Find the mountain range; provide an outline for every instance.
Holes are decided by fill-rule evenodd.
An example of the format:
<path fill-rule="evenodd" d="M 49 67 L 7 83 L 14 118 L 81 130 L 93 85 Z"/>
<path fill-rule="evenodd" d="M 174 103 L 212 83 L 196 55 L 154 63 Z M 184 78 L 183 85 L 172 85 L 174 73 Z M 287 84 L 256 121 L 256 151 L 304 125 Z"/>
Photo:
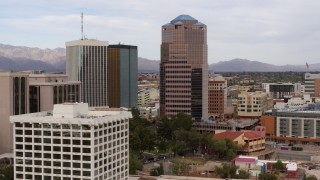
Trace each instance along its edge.
<path fill-rule="evenodd" d="M 64 48 L 46 49 L 35 48 L 20 46 L 14 46 L 10 45 L 0 44 L 0 69 L 5 70 L 19 71 L 24 70 L 44 70 L 48 72 L 65 72 L 66 51 Z M 215 72 L 244 72 L 242 71 L 251 72 L 272 72 L 295 71 L 320 71 L 320 63 L 314 64 L 310 64 L 308 70 L 305 65 L 274 65 L 257 61 L 253 61 L 244 59 L 234 59 L 227 61 L 222 61 L 215 63 L 209 65 L 209 70 Z M 159 72 L 159 60 L 152 60 L 144 58 L 138 57 L 138 72 Z"/>

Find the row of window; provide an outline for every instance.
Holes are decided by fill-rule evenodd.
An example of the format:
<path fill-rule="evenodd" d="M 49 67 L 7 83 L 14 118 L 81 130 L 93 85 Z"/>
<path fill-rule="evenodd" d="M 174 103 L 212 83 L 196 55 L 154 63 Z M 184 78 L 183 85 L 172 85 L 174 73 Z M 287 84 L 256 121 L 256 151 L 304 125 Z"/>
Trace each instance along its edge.
<path fill-rule="evenodd" d="M 51 138 L 40 138 L 24 137 L 16 137 L 16 142 L 35 143 L 55 144 L 61 144 L 62 141 L 62 144 L 71 145 L 71 141 L 72 143 L 72 145 L 80 145 L 89 146 L 91 145 L 91 141 L 90 140 L 86 140 L 70 139 L 52 139 L 51 141 Z M 82 140 L 82 145 L 81 143 Z"/>
<path fill-rule="evenodd" d="M 23 131 L 22 129 L 16 128 L 15 133 L 16 131 L 16 135 L 28 135 L 33 136 L 31 135 L 38 136 L 52 136 L 50 135 L 57 137 L 74 137 L 89 138 L 91 137 L 91 133 L 89 132 L 70 132 L 70 130 L 68 131 L 53 131 L 37 130 L 27 130 L 27 129 Z"/>
<path fill-rule="evenodd" d="M 43 145 L 45 146 L 37 145 L 32 145 L 26 144 L 24 145 L 20 144 L 16 144 L 16 149 L 17 151 L 22 150 L 27 150 L 33 151 L 31 150 L 40 151 L 48 151 L 61 152 L 61 149 L 63 153 L 91 153 L 91 148 L 87 147 L 89 148 L 71 147 L 73 148 L 69 147 L 53 146 L 54 147 Z M 39 158 L 41 158 L 40 156 Z"/>
<path fill-rule="evenodd" d="M 16 169 L 17 173 L 21 172 L 25 172 L 30 173 L 34 172 L 35 173 L 39 173 L 52 174 L 50 173 L 56 174 L 71 175 L 71 171 L 73 176 L 91 176 L 91 171 L 72 170 L 66 169 L 61 170 L 61 169 L 42 168 L 40 168 L 34 167 L 36 168 L 29 167 L 25 167 L 24 171 L 22 167 L 17 166 Z M 17 178 L 22 178 L 22 176 L 18 174 L 17 174 Z M 38 178 L 42 179 L 40 174 Z M 28 179 L 27 177 L 27 173 L 26 175 L 26 179 Z M 37 179 L 36 176 L 35 179 Z"/>
<path fill-rule="evenodd" d="M 91 169 L 91 163 L 87 163 L 71 162 L 67 162 L 53 161 L 49 161 L 43 160 L 45 161 L 39 160 L 34 160 L 34 162 L 31 162 L 33 161 L 29 159 L 25 159 L 25 163 L 23 164 L 27 165 L 24 167 L 31 167 L 28 165 L 43 166 L 47 166 L 60 167 L 62 166 L 64 168 L 76 168 Z M 21 164 L 17 163 L 17 165 L 16 167 L 17 171 L 23 171 L 23 166 L 22 168 Z M 18 162 L 24 161 L 21 159 L 17 159 L 17 162 Z M 42 168 L 37 168 L 40 169 Z M 45 167 L 47 168 L 49 167 Z M 35 170 L 34 172 L 36 172 Z"/>
<path fill-rule="evenodd" d="M 87 155 L 80 155 L 62 154 L 63 155 L 59 154 L 43 153 L 29 152 L 24 152 L 16 151 L 15 155 L 19 158 L 19 157 L 36 158 L 52 159 L 57 160 L 62 160 L 60 159 L 67 160 L 71 160 L 71 156 L 72 158 L 72 160 L 76 160 L 81 161 L 79 160 L 86 161 L 91 161 L 91 156 Z"/>

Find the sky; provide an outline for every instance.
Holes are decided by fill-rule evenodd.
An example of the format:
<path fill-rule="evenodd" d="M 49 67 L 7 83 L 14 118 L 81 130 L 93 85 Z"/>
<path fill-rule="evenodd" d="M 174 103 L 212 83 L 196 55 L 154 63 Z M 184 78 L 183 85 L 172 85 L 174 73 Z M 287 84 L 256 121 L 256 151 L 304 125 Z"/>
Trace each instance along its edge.
<path fill-rule="evenodd" d="M 138 45 L 139 57 L 156 60 L 160 60 L 161 26 L 169 22 L 180 14 L 187 14 L 207 25 L 208 57 L 208 64 L 239 58 L 258 61 L 277 65 L 315 63 L 320 63 L 320 1 L 314 0 L 183 0 L 59 0 L 50 1 L 46 0 L 0 0 L 0 43 L 21 46 L 49 48 L 65 47 L 65 41 L 81 39 L 81 23 L 80 13 L 84 12 L 84 32 L 87 38 L 92 38 L 107 41 L 111 44 L 120 44 Z"/>

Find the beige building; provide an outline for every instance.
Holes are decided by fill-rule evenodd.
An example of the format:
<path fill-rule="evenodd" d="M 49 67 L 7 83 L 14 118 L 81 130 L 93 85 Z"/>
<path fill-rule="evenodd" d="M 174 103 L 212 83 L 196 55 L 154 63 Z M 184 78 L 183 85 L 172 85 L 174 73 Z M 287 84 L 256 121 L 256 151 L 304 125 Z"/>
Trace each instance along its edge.
<path fill-rule="evenodd" d="M 155 88 L 149 88 L 151 89 L 146 89 L 138 91 L 138 106 L 148 106 L 152 104 L 154 104 L 158 102 L 159 102 L 159 90 Z"/>
<path fill-rule="evenodd" d="M 29 79 L 30 109 L 29 113 L 38 112 L 52 110 L 54 104 L 60 104 L 66 102 L 80 102 L 80 92 L 81 82 L 77 81 L 68 81 L 68 76 L 64 74 L 30 74 Z"/>
<path fill-rule="evenodd" d="M 238 96 L 238 106 L 237 108 L 239 117 L 252 117 L 252 118 L 256 117 L 260 117 L 264 111 L 266 111 L 268 107 L 268 94 L 260 91 L 255 91 L 257 92 L 241 92 Z"/>
<path fill-rule="evenodd" d="M 9 121 L 9 116 L 14 115 L 26 114 L 27 113 L 45 111 L 53 109 L 53 104 L 57 104 L 65 102 L 80 102 L 80 82 L 68 82 L 68 75 L 58 74 L 33 74 L 30 72 L 0 72 L 0 93 L 1 91 L 0 100 L 0 124 L 1 128 L 0 133 L 0 155 L 4 153 L 11 153 L 13 149 L 12 144 L 12 126 Z"/>
<path fill-rule="evenodd" d="M 4 153 L 8 153 L 12 152 L 13 148 L 12 143 L 12 126 L 9 120 L 9 116 L 14 115 L 24 114 L 29 112 L 29 85 L 28 74 L 20 73 L 4 72 L 0 72 L 0 85 L 1 83 L 0 90 L 1 93 L 0 98 L 0 124 L 1 128 L 0 133 L 0 155 Z"/>

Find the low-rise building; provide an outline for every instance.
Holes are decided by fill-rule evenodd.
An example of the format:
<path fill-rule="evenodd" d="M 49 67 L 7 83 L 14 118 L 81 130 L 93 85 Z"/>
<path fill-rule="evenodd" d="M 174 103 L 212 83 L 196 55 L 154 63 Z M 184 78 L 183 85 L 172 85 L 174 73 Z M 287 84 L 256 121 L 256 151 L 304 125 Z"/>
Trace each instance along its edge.
<path fill-rule="evenodd" d="M 269 96 L 275 99 L 282 99 L 289 95 L 296 94 L 300 94 L 301 92 L 301 83 L 262 83 L 262 87 L 265 91 L 265 92 L 269 94 Z"/>
<path fill-rule="evenodd" d="M 226 131 L 222 132 L 217 132 L 214 136 L 215 139 L 229 139 L 233 141 L 234 143 L 238 145 L 240 150 L 248 154 L 252 152 L 260 151 L 265 149 L 265 137 L 264 137 L 253 131 L 238 132 L 234 131 Z"/>
<path fill-rule="evenodd" d="M 304 85 L 305 91 L 305 93 L 309 93 L 312 96 L 319 96 L 320 94 L 320 88 L 316 87 L 316 85 L 319 85 L 320 81 L 320 73 L 316 74 L 310 73 L 305 73 L 304 79 L 305 79 Z"/>
<path fill-rule="evenodd" d="M 308 107 L 295 109 L 274 109 L 271 114 L 262 116 L 262 123 L 266 128 L 267 136 L 268 140 L 274 141 L 279 143 L 302 144 L 311 144 L 320 145 L 320 104 L 310 104 Z"/>
<path fill-rule="evenodd" d="M 268 96 L 266 93 L 259 91 L 255 92 L 241 92 L 238 96 L 238 116 L 241 118 L 253 118 L 260 117 L 263 113 L 265 111 L 268 109 Z"/>
<path fill-rule="evenodd" d="M 154 106 L 154 104 L 159 102 L 159 89 L 153 88 L 149 88 L 151 89 L 144 89 L 139 91 L 138 94 L 138 106 Z"/>

